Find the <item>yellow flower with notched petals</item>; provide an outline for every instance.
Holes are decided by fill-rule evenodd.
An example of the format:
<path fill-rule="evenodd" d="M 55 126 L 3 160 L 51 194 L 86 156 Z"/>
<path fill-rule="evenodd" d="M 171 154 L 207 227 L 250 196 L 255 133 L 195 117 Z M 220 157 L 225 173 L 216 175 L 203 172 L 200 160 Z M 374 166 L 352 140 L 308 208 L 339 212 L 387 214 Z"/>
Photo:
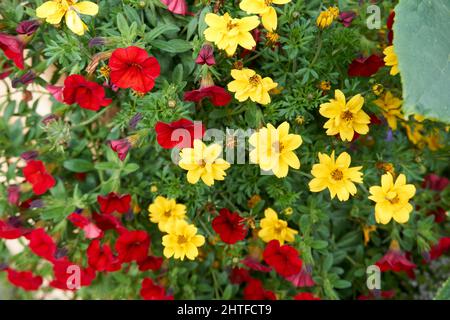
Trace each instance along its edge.
<path fill-rule="evenodd" d="M 286 4 L 292 1 L 291 0 L 243 0 L 240 4 L 240 9 L 250 14 L 256 14 L 260 15 L 264 28 L 269 31 L 274 31 L 277 27 L 277 14 L 274 7 L 272 7 L 272 4 L 280 4 Z"/>
<path fill-rule="evenodd" d="M 403 173 L 399 175 L 395 182 L 391 173 L 387 173 L 382 176 L 381 182 L 381 186 L 372 186 L 369 190 L 371 194 L 368 198 L 376 203 L 375 208 L 375 216 L 377 223 L 388 224 L 392 218 L 397 222 L 402 224 L 408 221 L 413 208 L 409 201 L 415 194 L 416 190 L 415 186 L 411 184 L 406 184 L 406 177 Z"/>
<path fill-rule="evenodd" d="M 341 139 L 344 141 L 350 141 L 353 139 L 355 130 L 358 133 L 363 135 L 369 132 L 370 117 L 362 110 L 364 103 L 364 98 L 359 94 L 353 97 L 346 103 L 346 98 L 342 91 L 338 90 L 335 90 L 335 99 L 331 99 L 330 102 L 321 104 L 319 112 L 323 116 L 330 119 L 324 124 L 327 135 L 334 135 L 339 134 Z"/>
<path fill-rule="evenodd" d="M 208 13 L 205 17 L 205 21 L 208 27 L 204 32 L 205 39 L 216 44 L 219 49 L 225 50 L 228 56 L 233 56 L 239 44 L 243 48 L 250 50 L 257 45 L 250 31 L 256 28 L 259 24 L 259 18 L 255 16 L 246 17 L 241 19 L 233 18 L 227 13 L 222 16 L 212 13 Z"/>
<path fill-rule="evenodd" d="M 325 154 L 319 153 L 319 164 L 314 164 L 311 173 L 314 177 L 309 184 L 310 191 L 315 192 L 319 192 L 327 188 L 328 188 L 332 200 L 336 195 L 340 201 L 347 201 L 350 195 L 354 195 L 358 192 L 354 183 L 363 183 L 361 168 L 361 166 L 355 167 L 350 167 L 351 162 L 351 158 L 349 154 L 345 152 L 341 153 L 336 160 L 334 150 L 330 156 Z"/>
<path fill-rule="evenodd" d="M 290 126 L 288 122 L 284 122 L 277 128 L 270 124 L 256 132 L 249 138 L 249 142 L 254 148 L 250 153 L 250 158 L 251 162 L 258 164 L 262 170 L 268 171 L 272 171 L 276 177 L 281 178 L 286 177 L 290 167 L 296 169 L 300 169 L 300 161 L 294 152 L 302 143 L 302 139 L 300 135 L 292 134 L 289 133 L 289 128 Z"/>
<path fill-rule="evenodd" d="M 171 258 L 172 256 L 176 259 L 184 260 L 186 256 L 189 260 L 193 260 L 199 255 L 198 247 L 201 247 L 205 242 L 205 238 L 201 235 L 197 235 L 197 228 L 193 224 L 189 224 L 183 220 L 178 220 L 167 229 L 168 234 L 162 237 L 162 244 L 164 247 L 163 253 L 166 258 Z"/>
<path fill-rule="evenodd" d="M 388 46 L 383 52 L 385 56 L 384 60 L 386 65 L 387 66 L 391 66 L 390 74 L 393 76 L 397 75 L 399 72 L 398 65 L 398 61 L 397 56 L 394 50 L 394 46 Z"/>
<path fill-rule="evenodd" d="M 89 1 L 84 1 L 78 2 L 78 0 L 52 0 L 44 3 L 36 9 L 36 13 L 37 17 L 45 19 L 49 24 L 59 24 L 64 16 L 65 18 L 65 22 L 69 29 L 78 35 L 83 35 L 86 30 L 88 29 L 84 22 L 80 18 L 79 14 L 95 16 L 98 12 L 98 5 Z"/>
<path fill-rule="evenodd" d="M 211 144 L 210 146 L 206 146 L 201 140 L 195 139 L 193 144 L 193 148 L 185 148 L 181 150 L 180 155 L 181 158 L 178 164 L 182 169 L 188 170 L 187 177 L 188 182 L 192 184 L 196 183 L 201 179 L 206 185 L 210 186 L 214 184 L 214 180 L 224 180 L 224 176 L 226 176 L 225 170 L 229 168 L 230 164 L 220 157 L 223 148 L 217 144 Z"/>
<path fill-rule="evenodd" d="M 271 102 L 269 91 L 277 87 L 278 84 L 274 82 L 270 77 L 263 78 L 254 71 L 250 69 L 245 68 L 240 70 L 236 69 L 231 70 L 231 75 L 234 80 L 228 84 L 228 90 L 231 92 L 235 92 L 235 97 L 238 101 L 243 102 L 250 98 L 253 101 L 265 105 Z"/>
<path fill-rule="evenodd" d="M 387 91 L 382 98 L 380 98 L 374 101 L 374 104 L 381 108 L 383 115 L 386 119 L 390 128 L 393 130 L 397 130 L 397 118 L 402 118 L 400 106 L 402 105 L 402 100 L 396 97 L 389 91 Z"/>
<path fill-rule="evenodd" d="M 153 202 L 148 208 L 150 221 L 158 224 L 159 229 L 165 233 L 172 224 L 179 220 L 184 220 L 186 213 L 186 206 L 182 204 L 177 204 L 175 200 L 166 198 L 162 196 L 157 196 Z"/>
<path fill-rule="evenodd" d="M 283 220 L 279 219 L 277 214 L 272 208 L 267 208 L 265 211 L 265 218 L 261 219 L 260 225 L 261 229 L 258 233 L 258 236 L 265 242 L 269 242 L 272 240 L 278 240 L 282 245 L 285 241 L 288 242 L 293 242 L 295 236 L 299 231 L 289 228 L 287 222 Z"/>

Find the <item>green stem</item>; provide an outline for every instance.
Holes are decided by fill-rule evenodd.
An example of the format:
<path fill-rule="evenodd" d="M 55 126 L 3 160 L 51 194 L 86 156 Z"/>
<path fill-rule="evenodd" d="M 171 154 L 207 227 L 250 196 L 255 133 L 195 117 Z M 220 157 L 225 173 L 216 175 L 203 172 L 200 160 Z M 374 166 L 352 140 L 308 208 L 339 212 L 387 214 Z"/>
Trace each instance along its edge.
<path fill-rule="evenodd" d="M 85 126 L 95 121 L 96 120 L 105 113 L 108 109 L 109 108 L 104 108 L 104 109 L 97 113 L 92 117 L 82 122 L 77 125 L 72 127 L 72 128 L 76 128 Z"/>
<path fill-rule="evenodd" d="M 317 47 L 315 55 L 309 66 L 309 68 L 313 68 L 312 67 L 317 61 L 320 55 L 320 54 L 322 47 L 322 32 L 319 33 L 319 34 Z"/>

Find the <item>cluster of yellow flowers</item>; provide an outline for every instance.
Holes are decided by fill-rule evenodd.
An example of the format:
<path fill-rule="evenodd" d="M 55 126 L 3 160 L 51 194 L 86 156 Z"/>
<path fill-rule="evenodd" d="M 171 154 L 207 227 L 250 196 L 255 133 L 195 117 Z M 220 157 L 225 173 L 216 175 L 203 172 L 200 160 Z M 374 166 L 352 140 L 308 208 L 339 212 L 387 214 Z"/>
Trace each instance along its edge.
<path fill-rule="evenodd" d="M 160 231 L 168 233 L 162 237 L 162 243 L 164 247 L 163 255 L 167 258 L 173 257 L 182 260 L 186 257 L 190 260 L 194 260 L 198 255 L 198 247 L 202 246 L 205 242 L 205 238 L 201 235 L 197 235 L 197 228 L 192 224 L 187 223 L 186 218 L 186 206 L 182 204 L 177 204 L 174 199 L 168 199 L 161 196 L 157 196 L 154 201 L 148 208 L 150 221 L 157 224 Z"/>
<path fill-rule="evenodd" d="M 333 21 L 337 19 L 339 15 L 339 8 L 335 7 L 330 7 L 326 10 L 321 12 L 318 17 L 316 21 L 317 26 L 322 29 L 328 28 L 333 22 Z"/>

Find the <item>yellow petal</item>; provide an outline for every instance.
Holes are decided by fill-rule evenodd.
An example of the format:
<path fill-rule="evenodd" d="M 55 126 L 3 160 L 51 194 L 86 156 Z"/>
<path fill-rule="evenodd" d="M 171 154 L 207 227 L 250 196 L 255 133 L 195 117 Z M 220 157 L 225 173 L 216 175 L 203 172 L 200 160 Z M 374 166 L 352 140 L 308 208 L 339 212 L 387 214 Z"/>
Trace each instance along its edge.
<path fill-rule="evenodd" d="M 48 1 L 44 3 L 36 9 L 36 16 L 39 18 L 46 18 L 49 16 L 50 16 L 54 15 L 60 11 L 61 5 L 56 2 L 52 1 Z"/>
<path fill-rule="evenodd" d="M 84 24 L 78 15 L 74 10 L 68 10 L 65 16 L 65 18 L 66 24 L 71 31 L 78 35 L 82 35 L 84 34 L 85 28 Z"/>
<path fill-rule="evenodd" d="M 76 3 L 71 6 L 77 11 L 82 14 L 94 16 L 95 15 L 97 15 L 98 11 L 98 5 L 92 2 L 88 1 L 81 1 L 83 2 Z"/>
<path fill-rule="evenodd" d="M 269 7 L 261 17 L 262 19 L 262 23 L 265 29 L 271 32 L 277 29 L 277 15 L 275 10 L 273 7 Z"/>

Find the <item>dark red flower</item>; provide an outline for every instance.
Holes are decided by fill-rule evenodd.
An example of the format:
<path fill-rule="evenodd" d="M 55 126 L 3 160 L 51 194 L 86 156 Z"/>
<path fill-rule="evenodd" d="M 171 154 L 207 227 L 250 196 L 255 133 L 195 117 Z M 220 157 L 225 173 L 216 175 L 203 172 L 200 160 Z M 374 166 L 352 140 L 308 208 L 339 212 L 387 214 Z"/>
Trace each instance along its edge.
<path fill-rule="evenodd" d="M 288 245 L 284 245 L 280 246 L 279 240 L 272 240 L 267 244 L 265 249 L 263 253 L 263 257 L 267 264 L 275 269 L 276 272 L 285 277 L 291 276 L 297 274 L 301 271 L 302 261 L 299 257 L 296 249 Z"/>
<path fill-rule="evenodd" d="M 320 298 L 315 296 L 314 294 L 307 292 L 301 292 L 303 293 L 298 293 L 298 294 L 294 296 L 294 300 L 321 300 Z"/>
<path fill-rule="evenodd" d="M 265 290 L 261 281 L 257 279 L 250 279 L 247 284 L 247 285 L 244 289 L 244 299 L 247 300 L 276 300 L 276 298 L 275 294 L 271 291 L 267 290 Z"/>
<path fill-rule="evenodd" d="M 92 216 L 96 224 L 101 230 L 105 231 L 110 230 L 114 230 L 118 232 L 119 234 L 127 230 L 118 218 L 112 215 L 108 214 L 100 214 L 93 212 Z"/>
<path fill-rule="evenodd" d="M 378 72 L 378 70 L 384 66 L 384 62 L 383 58 L 377 55 L 373 54 L 368 57 L 360 57 L 353 60 L 348 69 L 348 75 L 351 77 L 369 77 Z"/>
<path fill-rule="evenodd" d="M 13 205 L 17 205 L 19 204 L 20 196 L 20 189 L 18 185 L 10 185 L 7 189 L 8 199 L 8 203 L 12 204 Z"/>
<path fill-rule="evenodd" d="M 129 138 L 122 138 L 124 139 L 112 140 L 108 142 L 108 143 L 112 150 L 117 154 L 119 159 L 122 161 L 125 159 L 128 153 L 132 146 L 132 145 L 128 139 Z"/>
<path fill-rule="evenodd" d="M 450 237 L 442 237 L 436 245 L 432 247 L 429 253 L 429 260 L 433 260 L 437 259 L 445 253 L 450 250 Z"/>
<path fill-rule="evenodd" d="M 8 279 L 10 283 L 27 291 L 34 291 L 39 289 L 43 282 L 42 276 L 34 276 L 31 271 L 17 271 L 7 267 L 5 271 L 8 273 Z"/>
<path fill-rule="evenodd" d="M 390 271 L 397 272 L 405 271 L 410 277 L 414 277 L 413 269 L 417 266 L 407 258 L 405 253 L 395 247 L 395 246 L 390 248 L 386 254 L 379 260 L 376 263 L 382 272 Z"/>
<path fill-rule="evenodd" d="M 350 27 L 352 22 L 355 18 L 356 17 L 356 13 L 353 11 L 348 11 L 344 12 L 341 12 L 339 15 L 339 20 L 344 26 L 345 27 Z"/>
<path fill-rule="evenodd" d="M 27 21 L 22 21 L 18 24 L 16 28 L 16 32 L 19 34 L 24 34 L 28 36 L 32 35 L 35 31 L 36 32 L 40 25 L 39 21 L 37 20 L 25 20 Z"/>
<path fill-rule="evenodd" d="M 64 98 L 63 94 L 64 88 L 65 87 L 61 86 L 48 85 L 47 84 L 46 89 L 58 102 L 64 103 Z"/>
<path fill-rule="evenodd" d="M 173 300 L 173 296 L 171 295 L 167 295 L 165 291 L 165 288 L 156 284 L 155 284 L 151 278 L 144 278 L 142 282 L 142 286 L 140 292 L 141 297 L 145 300 Z"/>
<path fill-rule="evenodd" d="M 229 278 L 231 283 L 234 284 L 240 284 L 248 281 L 252 278 L 251 277 L 248 270 L 243 268 L 238 268 L 236 267 L 231 270 Z"/>
<path fill-rule="evenodd" d="M 129 194 L 119 195 L 113 192 L 112 192 L 105 196 L 99 195 L 97 198 L 98 204 L 99 202 L 101 212 L 104 214 L 110 214 L 116 211 L 123 214 L 127 213 L 130 209 L 131 196 Z"/>
<path fill-rule="evenodd" d="M 361 295 L 357 297 L 357 300 L 368 300 L 387 299 L 392 299 L 395 295 L 395 291 L 393 290 L 382 291 L 380 290 L 373 290 L 369 291 L 368 295 Z"/>
<path fill-rule="evenodd" d="M 75 291 L 79 289 L 84 286 L 89 286 L 96 276 L 96 273 L 94 269 L 90 267 L 88 268 L 83 268 L 73 262 L 69 261 L 67 257 L 62 258 L 54 261 L 53 264 L 54 280 L 50 281 L 50 286 L 57 289 Z"/>
<path fill-rule="evenodd" d="M 111 271 L 116 271 L 120 269 L 121 265 L 117 257 L 114 256 L 111 249 L 109 245 L 105 244 L 101 245 L 99 240 L 93 240 L 90 244 L 87 250 L 88 264 L 94 269 L 99 272 L 106 271 L 113 272 Z"/>
<path fill-rule="evenodd" d="M 10 75 L 12 71 L 11 66 L 8 62 L 9 61 L 4 61 L 4 62 L 0 64 L 0 80 L 4 79 Z"/>
<path fill-rule="evenodd" d="M 232 97 L 224 88 L 218 86 L 212 85 L 213 86 L 202 87 L 199 89 L 187 92 L 185 92 L 184 97 L 184 101 L 199 102 L 205 98 L 207 98 L 211 101 L 213 105 L 218 106 L 226 106 L 231 101 Z"/>
<path fill-rule="evenodd" d="M 51 236 L 49 236 L 43 228 L 35 229 L 25 236 L 29 241 L 29 246 L 32 252 L 38 256 L 43 258 L 51 262 L 55 260 L 55 255 L 57 247 L 54 241 Z"/>
<path fill-rule="evenodd" d="M 201 65 L 206 64 L 209 66 L 215 65 L 214 50 L 213 46 L 212 46 L 208 44 L 204 44 L 199 52 L 199 53 L 195 61 L 196 63 Z"/>
<path fill-rule="evenodd" d="M 393 39 L 394 35 L 393 26 L 395 18 L 395 13 L 396 12 L 392 11 L 389 16 L 387 20 L 387 28 L 389 32 L 388 33 L 388 40 L 389 44 L 391 44 L 393 43 Z"/>
<path fill-rule="evenodd" d="M 69 221 L 71 221 L 74 225 L 83 230 L 86 238 L 89 239 L 94 239 L 103 237 L 103 231 L 93 223 L 86 217 L 82 215 L 75 212 L 73 213 L 72 213 L 67 217 Z"/>
<path fill-rule="evenodd" d="M 127 231 L 122 233 L 116 241 L 115 248 L 119 256 L 119 260 L 123 262 L 128 262 L 135 261 L 139 262 L 145 260 L 147 257 L 150 244 L 150 238 L 147 232 L 143 231 Z"/>
<path fill-rule="evenodd" d="M 149 256 L 146 259 L 138 262 L 140 272 L 141 271 L 145 271 L 149 270 L 156 271 L 160 269 L 162 265 L 163 261 L 163 257 Z"/>
<path fill-rule="evenodd" d="M 435 174 L 428 174 L 424 179 L 423 184 L 422 182 L 422 187 L 425 188 L 440 192 L 444 190 L 448 186 L 450 182 L 449 179 L 445 178 L 446 177 L 441 177 Z"/>
<path fill-rule="evenodd" d="M 233 244 L 239 241 L 244 240 L 247 234 L 247 229 L 244 224 L 245 219 L 239 216 L 236 212 L 232 213 L 227 209 L 224 208 L 219 211 L 219 216 L 215 217 L 212 222 L 212 227 L 216 233 L 218 233 L 222 241 L 228 244 Z"/>
<path fill-rule="evenodd" d="M 285 277 L 285 279 L 292 283 L 294 286 L 299 287 L 311 287 L 315 285 L 315 283 L 307 269 L 303 266 L 300 272 L 287 277 Z"/>
<path fill-rule="evenodd" d="M 160 146 L 166 149 L 170 149 L 176 147 L 181 149 L 182 148 L 192 147 L 194 139 L 200 139 L 204 136 L 205 129 L 201 122 L 193 122 L 187 119 L 183 118 L 182 119 L 169 123 L 157 122 L 155 126 L 155 130 L 157 135 L 157 141 Z"/>
<path fill-rule="evenodd" d="M 146 93 L 154 87 L 155 80 L 160 74 L 160 66 L 156 58 L 150 56 L 144 49 L 133 46 L 125 48 L 119 48 L 114 51 L 109 61 L 110 73 L 111 82 L 119 88 L 131 88 L 136 91 Z"/>
<path fill-rule="evenodd" d="M 82 108 L 90 110 L 97 111 L 102 107 L 108 106 L 113 100 L 105 97 L 105 92 L 104 87 L 95 82 L 90 81 L 86 80 L 83 76 L 75 74 L 76 75 L 71 75 L 65 79 L 63 92 L 64 102 L 65 103 L 70 105 L 76 103 Z"/>
<path fill-rule="evenodd" d="M 441 207 L 437 207 L 436 209 L 431 211 L 427 212 L 428 215 L 433 215 L 434 217 L 434 221 L 437 223 L 442 223 L 446 221 L 447 217 L 447 212 Z"/>
<path fill-rule="evenodd" d="M 184 15 L 188 14 L 188 6 L 186 2 L 186 0 L 161 0 L 162 3 L 166 5 L 168 10 L 173 13 L 176 14 Z"/>
<path fill-rule="evenodd" d="M 47 172 L 45 167 L 42 161 L 38 160 L 31 160 L 26 163 L 26 165 L 23 169 L 23 173 L 26 181 L 32 184 L 33 192 L 37 195 L 44 194 L 48 190 L 53 187 L 56 183 L 55 179 Z"/>
<path fill-rule="evenodd" d="M 261 264 L 260 262 L 253 258 L 249 256 L 248 256 L 241 261 L 244 265 L 253 270 L 263 272 L 270 272 L 272 269 L 272 267 Z"/>
<path fill-rule="evenodd" d="M 0 239 L 7 239 L 11 240 L 12 239 L 16 239 L 28 233 L 28 230 L 19 226 L 17 226 L 9 222 L 11 221 L 6 221 L 0 220 Z"/>
<path fill-rule="evenodd" d="M 24 46 L 23 42 L 17 37 L 2 33 L 0 33 L 0 48 L 8 59 L 11 59 L 18 68 L 24 70 L 24 55 L 23 57 Z"/>

